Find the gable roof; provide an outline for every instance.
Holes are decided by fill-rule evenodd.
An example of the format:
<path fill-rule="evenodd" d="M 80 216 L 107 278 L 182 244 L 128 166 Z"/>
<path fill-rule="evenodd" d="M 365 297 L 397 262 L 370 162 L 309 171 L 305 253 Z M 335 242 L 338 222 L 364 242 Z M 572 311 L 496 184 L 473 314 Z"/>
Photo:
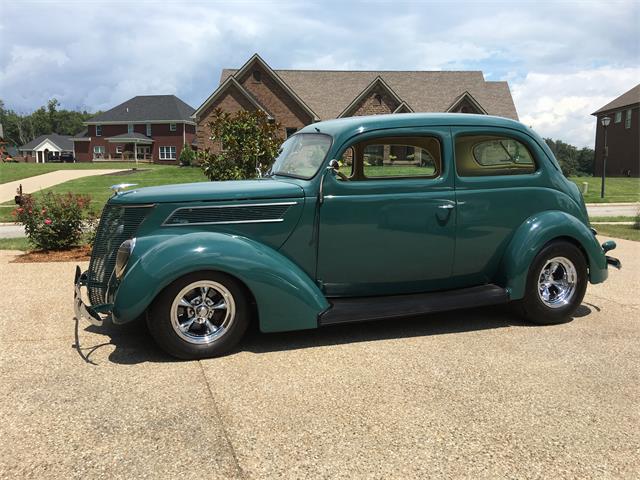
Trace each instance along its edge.
<path fill-rule="evenodd" d="M 160 121 L 193 122 L 191 117 L 194 112 L 193 108 L 174 95 L 145 95 L 143 96 L 136 96 L 109 110 L 99 114 L 89 119 L 85 124 L 110 123 L 145 122 Z"/>
<path fill-rule="evenodd" d="M 206 99 L 194 112 L 193 117 L 196 118 L 228 87 L 227 82 L 232 77 L 241 78 L 247 71 L 247 70 L 256 64 L 260 65 L 289 96 L 315 121 L 320 120 L 318 116 L 285 81 L 283 81 L 273 69 L 256 53 L 239 69 L 233 70 L 233 74 L 228 75 L 224 75 L 225 70 L 223 70 L 223 74 L 220 81 L 220 85 L 211 96 Z M 254 98 L 236 81 L 235 86 L 239 87 L 245 96 L 251 97 L 256 104 L 257 100 Z M 259 107 L 270 115 L 264 106 Z"/>
<path fill-rule="evenodd" d="M 591 114 L 596 115 L 600 113 L 640 103 L 640 83 L 612 101 L 602 107 L 596 111 Z"/>
<path fill-rule="evenodd" d="M 47 140 L 54 145 L 61 151 L 73 151 L 73 145 L 72 136 L 66 135 L 61 135 L 53 133 L 53 134 L 42 135 L 38 137 L 24 145 L 19 148 L 19 150 L 24 151 L 31 151 L 35 149 L 40 145 Z"/>
<path fill-rule="evenodd" d="M 455 111 L 459 106 L 465 100 L 471 104 L 480 112 L 484 114 L 489 114 L 476 99 L 466 90 L 459 98 L 455 100 L 452 104 L 446 111 L 449 112 Z"/>
<path fill-rule="evenodd" d="M 285 82 L 323 120 L 337 118 L 354 99 L 379 76 L 414 112 L 444 112 L 466 91 L 491 115 L 500 116 L 517 120 L 518 116 L 507 81 L 485 81 L 481 71 L 348 71 L 326 70 L 274 70 L 275 74 Z M 239 71 L 234 69 L 223 69 L 221 76 L 221 83 Z"/>
<path fill-rule="evenodd" d="M 363 99 L 372 92 L 375 88 L 379 86 L 386 90 L 389 95 L 399 104 L 405 103 L 389 85 L 379 76 L 377 76 L 342 112 L 338 116 L 338 118 L 345 116 L 349 112 Z"/>
<path fill-rule="evenodd" d="M 192 117 L 197 117 L 212 103 L 218 99 L 221 95 L 225 93 L 227 89 L 233 86 L 251 103 L 258 109 L 264 111 L 271 119 L 272 116 L 247 90 L 242 87 L 233 76 L 230 76 L 212 93 L 192 115 Z"/>

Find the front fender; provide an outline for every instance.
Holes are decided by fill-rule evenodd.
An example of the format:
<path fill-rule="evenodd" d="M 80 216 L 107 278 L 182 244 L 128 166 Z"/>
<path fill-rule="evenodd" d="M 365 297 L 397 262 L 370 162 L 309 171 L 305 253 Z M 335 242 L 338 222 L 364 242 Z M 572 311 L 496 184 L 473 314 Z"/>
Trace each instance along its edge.
<path fill-rule="evenodd" d="M 189 273 L 205 270 L 214 270 L 226 273 L 240 279 L 249 289 L 256 300 L 261 330 L 267 332 L 316 328 L 318 314 L 329 307 L 327 300 L 309 276 L 290 260 L 272 248 L 245 237 L 216 232 L 191 232 L 178 235 L 159 235 L 139 238 L 125 274 L 115 292 L 113 302 L 113 317 L 115 323 L 126 323 L 140 316 L 163 289 L 176 279 Z"/>
<path fill-rule="evenodd" d="M 589 279 L 591 283 L 599 283 L 605 281 L 608 275 L 607 264 L 604 253 L 596 238 L 587 225 L 572 215 L 561 211 L 545 211 L 534 215 L 526 220 L 516 231 L 503 256 L 500 268 L 500 279 L 509 292 L 511 299 L 519 299 L 524 296 L 528 271 L 530 266 L 538 252 L 550 241 L 560 238 L 566 238 L 578 243 L 586 255 L 589 268 Z"/>

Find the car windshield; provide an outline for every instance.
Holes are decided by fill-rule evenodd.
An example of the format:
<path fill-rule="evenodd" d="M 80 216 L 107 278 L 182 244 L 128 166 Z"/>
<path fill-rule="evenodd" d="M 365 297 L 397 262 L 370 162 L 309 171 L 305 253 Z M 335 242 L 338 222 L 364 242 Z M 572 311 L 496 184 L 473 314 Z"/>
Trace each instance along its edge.
<path fill-rule="evenodd" d="M 329 150 L 331 143 L 331 137 L 323 134 L 298 134 L 291 137 L 284 142 L 281 147 L 272 169 L 272 174 L 308 179 L 312 178 L 317 172 L 324 160 Z"/>

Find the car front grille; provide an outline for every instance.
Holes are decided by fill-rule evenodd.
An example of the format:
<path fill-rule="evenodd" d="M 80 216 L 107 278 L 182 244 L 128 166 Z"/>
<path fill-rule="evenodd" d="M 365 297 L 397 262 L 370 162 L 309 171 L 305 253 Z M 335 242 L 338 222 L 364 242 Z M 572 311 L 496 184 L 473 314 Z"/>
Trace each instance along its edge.
<path fill-rule="evenodd" d="M 106 204 L 103 210 L 98 227 L 87 275 L 87 285 L 89 297 L 92 305 L 96 305 L 106 303 L 106 293 L 111 275 L 115 266 L 117 250 L 121 243 L 132 237 L 153 206 L 124 206 Z"/>

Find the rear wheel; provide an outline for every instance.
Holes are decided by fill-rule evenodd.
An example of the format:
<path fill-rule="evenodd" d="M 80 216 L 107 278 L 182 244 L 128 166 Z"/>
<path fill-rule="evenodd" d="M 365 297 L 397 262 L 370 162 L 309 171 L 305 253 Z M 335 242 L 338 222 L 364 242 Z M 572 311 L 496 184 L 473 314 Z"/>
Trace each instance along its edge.
<path fill-rule="evenodd" d="M 184 359 L 192 359 L 218 356 L 227 353 L 240 341 L 249 323 L 249 306 L 243 285 L 231 276 L 217 272 L 198 272 L 179 278 L 161 292 L 151 307 L 147 319 L 149 330 L 159 346 L 173 356 Z"/>
<path fill-rule="evenodd" d="M 571 243 L 564 241 L 557 241 L 547 245 L 536 257 L 532 263 L 528 273 L 525 296 L 518 304 L 520 313 L 531 322 L 538 324 L 546 325 L 562 323 L 570 319 L 583 300 L 586 290 L 588 278 L 586 260 L 580 249 Z"/>

